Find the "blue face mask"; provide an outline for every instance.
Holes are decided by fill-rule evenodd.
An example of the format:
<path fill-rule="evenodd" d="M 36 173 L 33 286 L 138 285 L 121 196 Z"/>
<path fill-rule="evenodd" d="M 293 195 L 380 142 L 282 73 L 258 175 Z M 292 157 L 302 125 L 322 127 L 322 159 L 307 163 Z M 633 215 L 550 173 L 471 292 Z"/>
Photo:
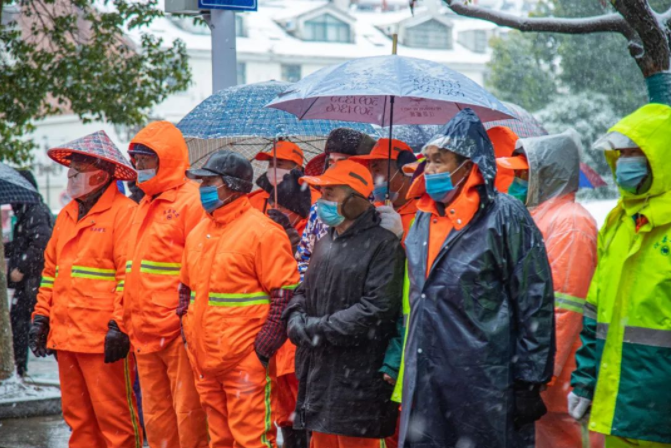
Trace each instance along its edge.
<path fill-rule="evenodd" d="M 137 183 L 143 183 L 147 181 L 148 181 L 156 176 L 157 170 L 155 169 L 144 169 L 142 170 L 137 170 L 138 175 L 137 179 Z"/>
<path fill-rule="evenodd" d="M 215 210 L 223 205 L 223 203 L 220 199 L 218 194 L 218 190 L 222 186 L 201 186 L 199 190 L 201 203 L 206 212 L 211 213 Z"/>
<path fill-rule="evenodd" d="M 510 186 L 508 192 L 509 195 L 514 197 L 521 201 L 522 203 L 526 204 L 527 200 L 528 192 L 528 181 L 515 177 L 512 184 Z"/>
<path fill-rule="evenodd" d="M 616 183 L 625 191 L 631 193 L 636 193 L 639 186 L 648 175 L 649 173 L 648 165 L 646 157 L 642 156 L 637 156 L 633 157 L 621 157 L 617 160 L 616 167 Z"/>
<path fill-rule="evenodd" d="M 386 201 L 386 197 L 388 189 L 388 182 L 382 183 L 384 184 L 376 185 L 373 192 L 374 200 L 376 202 L 382 202 Z M 389 193 L 389 198 L 391 202 L 395 202 L 398 198 L 399 194 L 398 192 L 393 192 L 393 191 Z"/>
<path fill-rule="evenodd" d="M 345 217 L 338 213 L 338 202 L 328 201 L 321 199 L 317 200 L 317 212 L 318 216 L 324 223 L 330 227 L 335 227 L 342 223 L 345 219 Z"/>

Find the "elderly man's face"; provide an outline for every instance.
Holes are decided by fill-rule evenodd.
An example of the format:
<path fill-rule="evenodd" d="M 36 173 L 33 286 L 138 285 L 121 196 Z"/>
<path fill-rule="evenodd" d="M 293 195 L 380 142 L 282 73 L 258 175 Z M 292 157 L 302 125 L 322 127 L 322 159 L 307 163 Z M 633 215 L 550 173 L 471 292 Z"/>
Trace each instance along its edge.
<path fill-rule="evenodd" d="M 326 186 L 321 189 L 323 199 L 328 201 L 337 202 L 341 204 L 345 201 L 349 193 L 347 189 L 343 186 Z"/>
<path fill-rule="evenodd" d="M 425 151 L 426 162 L 425 173 L 430 174 L 436 174 L 449 172 L 453 185 L 457 185 L 466 177 L 471 173 L 472 162 L 468 161 L 460 163 L 457 154 L 451 151 L 445 149 L 441 149 L 436 146 L 429 146 Z"/>

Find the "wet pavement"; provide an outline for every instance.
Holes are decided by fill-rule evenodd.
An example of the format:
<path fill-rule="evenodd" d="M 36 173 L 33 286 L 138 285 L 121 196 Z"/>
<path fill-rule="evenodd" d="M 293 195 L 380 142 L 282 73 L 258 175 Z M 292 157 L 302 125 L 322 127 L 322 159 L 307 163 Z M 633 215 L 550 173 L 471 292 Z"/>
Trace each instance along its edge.
<path fill-rule="evenodd" d="M 10 419 L 0 421 L 0 448 L 67 448 L 70 431 L 63 420 L 61 416 L 50 416 L 21 419 Z"/>

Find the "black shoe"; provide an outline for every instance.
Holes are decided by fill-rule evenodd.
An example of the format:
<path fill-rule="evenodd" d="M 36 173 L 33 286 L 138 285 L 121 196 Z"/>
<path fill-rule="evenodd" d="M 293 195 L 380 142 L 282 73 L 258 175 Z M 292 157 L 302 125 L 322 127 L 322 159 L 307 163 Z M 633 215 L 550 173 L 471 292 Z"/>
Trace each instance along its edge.
<path fill-rule="evenodd" d="M 307 432 L 304 430 L 296 430 L 290 427 L 281 427 L 282 435 L 283 436 L 284 448 L 308 448 L 308 443 Z"/>

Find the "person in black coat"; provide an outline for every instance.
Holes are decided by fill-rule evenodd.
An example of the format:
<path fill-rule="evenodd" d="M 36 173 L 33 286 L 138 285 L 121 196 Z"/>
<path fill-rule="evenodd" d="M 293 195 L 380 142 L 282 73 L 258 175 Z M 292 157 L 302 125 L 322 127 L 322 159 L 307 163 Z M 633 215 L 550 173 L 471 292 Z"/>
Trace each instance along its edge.
<path fill-rule="evenodd" d="M 31 314 L 35 305 L 44 263 L 44 251 L 51 236 L 53 225 L 53 218 L 49 209 L 40 198 L 40 202 L 33 204 L 12 204 L 12 209 L 17 219 L 13 229 L 13 239 L 5 248 L 5 255 L 8 259 L 8 287 L 15 289 L 10 313 L 13 336 L 13 344 L 16 368 L 19 375 L 23 376 L 27 373 L 28 350 L 28 337 L 31 321 Z M 32 172 L 20 169 L 19 173 L 37 189 L 37 184 Z"/>
<path fill-rule="evenodd" d="M 288 336 L 298 348 L 296 355 L 296 373 L 299 380 L 299 387 L 294 428 L 312 431 L 312 447 L 337 446 L 380 447 L 380 439 L 393 435 L 399 406 L 390 400 L 393 388 L 379 371 L 400 310 L 402 292 L 404 256 L 399 239 L 392 232 L 380 227 L 380 218 L 368 200 L 373 188 L 373 178 L 364 166 L 352 161 L 344 160 L 336 163 L 320 177 L 303 177 L 300 181 L 322 188 L 323 197 L 317 202 L 319 216 L 329 227 L 328 233 L 316 243 L 307 274 L 284 314 L 288 322 Z"/>

